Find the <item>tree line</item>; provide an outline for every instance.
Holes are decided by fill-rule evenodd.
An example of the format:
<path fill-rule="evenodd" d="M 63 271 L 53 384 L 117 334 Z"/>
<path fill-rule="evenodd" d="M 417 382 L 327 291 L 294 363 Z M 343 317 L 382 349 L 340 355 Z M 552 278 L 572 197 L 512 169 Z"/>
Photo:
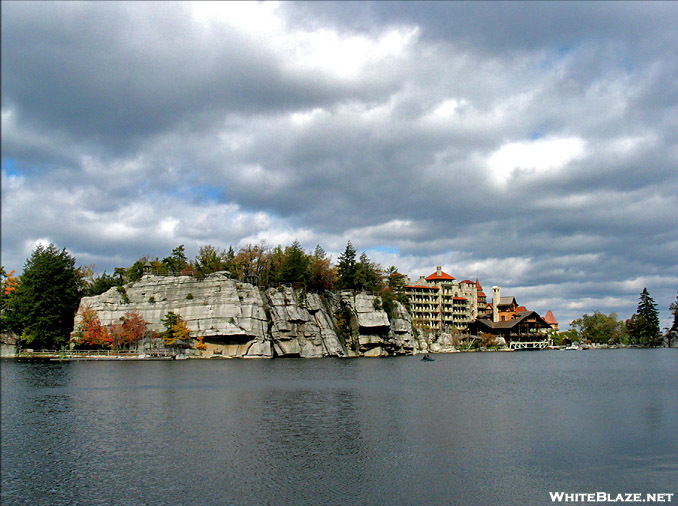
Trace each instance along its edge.
<path fill-rule="evenodd" d="M 65 248 L 60 250 L 53 244 L 37 246 L 25 263 L 21 277 L 5 271 L 3 266 L 0 275 L 0 332 L 16 334 L 22 347 L 57 349 L 67 344 L 73 325 L 74 317 L 82 297 L 98 295 L 110 289 L 141 279 L 150 265 L 151 273 L 160 275 L 189 274 L 201 279 L 214 272 L 228 271 L 233 279 L 253 284 L 263 289 L 285 284 L 307 291 L 319 292 L 338 289 L 344 290 L 371 291 L 381 296 L 383 309 L 390 313 L 397 299 L 409 308 L 409 302 L 404 293 L 406 277 L 395 275 L 397 271 L 395 265 L 386 269 L 371 260 L 364 252 L 359 257 L 350 240 L 334 266 L 324 249 L 319 245 L 311 252 L 305 251 L 298 241 L 288 246 L 267 247 L 264 243 L 244 246 L 236 252 L 232 246 L 222 251 L 211 245 L 201 246 L 197 256 L 191 260 L 187 258 L 183 244 L 175 248 L 163 259 L 142 257 L 128 267 L 117 267 L 112 274 L 105 272 L 97 276 L 94 266 L 76 266 L 76 261 Z M 93 316 L 90 330 L 81 342 L 94 346 L 115 346 L 133 341 L 144 332 L 136 315 L 130 313 L 114 328 L 99 328 Z"/>
<path fill-rule="evenodd" d="M 342 290 L 370 291 L 381 296 L 382 308 L 391 314 L 397 299 L 409 309 L 409 301 L 404 292 L 407 278 L 398 274 L 394 265 L 386 269 L 370 260 L 364 252 L 359 257 L 350 240 L 334 265 L 322 247 L 318 246 L 311 252 L 306 252 L 296 240 L 291 246 L 270 248 L 264 244 L 244 246 L 236 252 L 231 246 L 228 250 L 220 250 L 210 245 L 201 246 L 194 260 L 187 259 L 183 244 L 177 247 L 164 259 L 141 257 L 129 267 L 117 267 L 112 274 L 95 275 L 93 266 L 76 266 L 76 261 L 65 248 L 60 250 L 53 244 L 37 246 L 25 263 L 20 277 L 0 269 L 0 332 L 18 335 L 20 344 L 27 347 L 56 349 L 67 344 L 73 327 L 74 317 L 83 296 L 100 294 L 111 288 L 139 280 L 149 264 L 155 274 L 190 273 L 199 279 L 213 272 L 226 270 L 237 280 L 254 284 L 264 289 L 285 284 L 307 291 Z M 619 320 L 616 314 L 606 315 L 597 311 L 573 321 L 570 330 L 558 334 L 554 339 L 584 342 L 660 346 L 662 338 L 657 305 L 645 288 L 641 294 L 636 313 L 624 322 Z M 94 321 L 92 339 L 83 341 L 115 346 L 131 342 L 143 333 L 142 324 L 134 314 L 128 314 L 113 328 L 98 330 Z M 170 321 L 166 336 L 170 344 L 182 340 L 175 337 L 182 335 L 181 321 Z M 674 318 L 670 332 L 678 332 L 678 298 L 669 308 Z"/>
<path fill-rule="evenodd" d="M 639 297 L 639 301 L 636 312 L 626 321 L 619 320 L 616 313 L 606 314 L 596 311 L 592 315 L 586 314 L 571 322 L 571 327 L 568 331 L 560 332 L 556 339 L 558 343 L 565 342 L 584 342 L 600 344 L 625 344 L 655 347 L 662 345 L 663 337 L 660 327 L 659 313 L 656 303 L 645 287 Z M 672 326 L 668 331 L 669 337 L 673 331 L 678 333 L 678 295 L 676 301 L 668 307 L 674 317 Z"/>

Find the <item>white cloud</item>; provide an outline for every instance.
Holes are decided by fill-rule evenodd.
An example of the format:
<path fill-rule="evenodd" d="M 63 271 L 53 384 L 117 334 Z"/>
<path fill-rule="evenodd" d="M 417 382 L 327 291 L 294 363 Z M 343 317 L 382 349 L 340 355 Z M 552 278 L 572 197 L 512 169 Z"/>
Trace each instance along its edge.
<path fill-rule="evenodd" d="M 574 137 L 560 138 L 540 139 L 532 141 L 511 142 L 503 145 L 488 158 L 487 163 L 489 169 L 494 180 L 505 184 L 514 177 L 528 177 L 559 170 L 566 166 L 573 161 L 583 158 L 586 154 L 586 143 L 583 139 Z"/>

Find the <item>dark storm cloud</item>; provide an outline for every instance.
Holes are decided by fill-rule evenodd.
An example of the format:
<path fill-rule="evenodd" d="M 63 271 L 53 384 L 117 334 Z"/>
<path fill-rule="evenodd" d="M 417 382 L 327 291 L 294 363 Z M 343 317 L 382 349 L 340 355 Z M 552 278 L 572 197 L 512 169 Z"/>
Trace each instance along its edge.
<path fill-rule="evenodd" d="M 224 247 L 265 240 L 272 245 L 300 240 L 307 249 L 320 243 L 336 256 L 348 239 L 384 264 L 394 264 L 410 275 L 428 274 L 438 264 L 460 279 L 480 277 L 486 288 L 500 284 L 537 310 L 553 309 L 561 323 L 596 309 L 630 314 L 645 283 L 663 308 L 673 300 L 678 282 L 678 166 L 678 72 L 676 23 L 678 11 L 671 3 L 433 2 L 210 4 L 168 3 L 51 3 L 7 2 L 2 4 L 2 44 L 3 264 L 16 269 L 38 240 L 51 240 L 74 251 L 81 263 L 96 263 L 101 270 L 128 263 L 143 255 L 163 257 L 182 242 L 191 255 L 205 242 Z"/>

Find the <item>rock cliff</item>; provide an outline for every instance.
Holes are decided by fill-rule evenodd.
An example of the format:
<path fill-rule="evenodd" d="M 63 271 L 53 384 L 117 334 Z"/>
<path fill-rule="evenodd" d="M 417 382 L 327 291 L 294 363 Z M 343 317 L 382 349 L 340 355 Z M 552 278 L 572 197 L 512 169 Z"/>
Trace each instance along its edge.
<path fill-rule="evenodd" d="M 148 323 L 151 330 L 161 333 L 164 329 L 161 319 L 170 311 L 180 315 L 194 335 L 203 335 L 207 350 L 191 352 L 205 356 L 242 357 L 247 358 L 352 356 L 383 356 L 412 353 L 418 347 L 413 337 L 410 315 L 400 303 L 395 302 L 390 315 L 381 308 L 381 298 L 370 294 L 349 292 L 308 293 L 287 287 L 271 288 L 263 292 L 253 285 L 232 280 L 226 273 L 214 273 L 201 280 L 189 276 L 167 277 L 146 275 L 140 280 L 120 288 L 113 288 L 102 295 L 82 298 L 75 324 L 77 329 L 81 311 L 87 306 L 96 311 L 102 324 L 109 325 L 118 321 L 127 311 L 137 311 Z"/>

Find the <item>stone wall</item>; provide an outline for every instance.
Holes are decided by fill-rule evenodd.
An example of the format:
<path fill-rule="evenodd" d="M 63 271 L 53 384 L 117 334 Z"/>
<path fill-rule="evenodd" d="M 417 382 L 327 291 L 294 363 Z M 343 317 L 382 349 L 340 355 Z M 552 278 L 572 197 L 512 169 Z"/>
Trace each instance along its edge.
<path fill-rule="evenodd" d="M 412 354 L 417 347 L 413 337 L 410 315 L 400 303 L 395 302 L 391 317 L 381 307 L 381 299 L 375 295 L 347 292 L 319 294 L 305 292 L 286 287 L 272 288 L 262 292 L 257 287 L 231 279 L 224 273 L 214 273 L 201 280 L 187 276 L 169 277 L 146 275 L 140 280 L 121 289 L 113 288 L 102 295 L 82 298 L 75 320 L 75 329 L 81 320 L 80 312 L 88 306 L 97 312 L 102 324 L 109 325 L 119 320 L 127 311 L 137 311 L 148 323 L 152 331 L 159 332 L 165 330 L 161 320 L 170 311 L 180 315 L 194 335 L 203 335 L 207 350 L 192 352 L 203 356 L 244 357 L 317 357 L 384 356 L 400 354 Z"/>

